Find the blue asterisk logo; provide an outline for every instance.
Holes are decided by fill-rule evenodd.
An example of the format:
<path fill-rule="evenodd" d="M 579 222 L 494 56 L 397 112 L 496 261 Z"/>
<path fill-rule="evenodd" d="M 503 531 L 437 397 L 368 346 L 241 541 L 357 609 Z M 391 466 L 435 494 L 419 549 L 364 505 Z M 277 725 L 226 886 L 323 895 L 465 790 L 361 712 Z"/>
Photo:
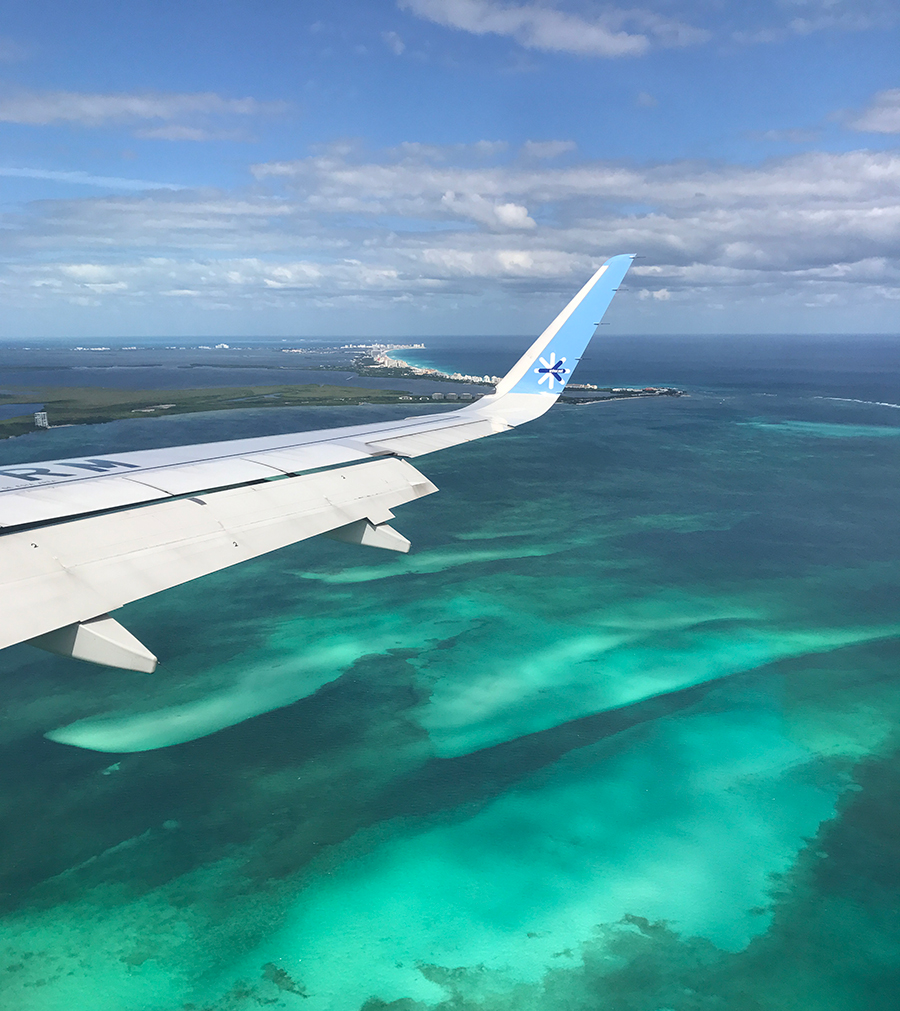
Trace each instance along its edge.
<path fill-rule="evenodd" d="M 541 376 L 538 381 L 539 385 L 546 382 L 550 391 L 554 390 L 554 382 L 558 382 L 562 386 L 566 381 L 562 378 L 570 371 L 563 367 L 566 361 L 565 356 L 557 360 L 554 352 L 549 352 L 549 361 L 542 357 L 539 360 L 543 367 L 537 367 L 533 371 Z"/>

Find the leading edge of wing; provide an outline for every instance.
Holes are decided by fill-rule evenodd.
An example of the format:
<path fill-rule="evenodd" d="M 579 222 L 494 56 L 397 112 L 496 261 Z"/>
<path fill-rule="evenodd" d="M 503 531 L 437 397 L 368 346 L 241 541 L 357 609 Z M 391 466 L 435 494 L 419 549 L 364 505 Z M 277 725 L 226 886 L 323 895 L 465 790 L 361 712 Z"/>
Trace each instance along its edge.
<path fill-rule="evenodd" d="M 219 489 L 242 486 L 385 456 L 415 457 L 510 429 L 542 415 L 557 400 L 633 260 L 633 254 L 618 254 L 605 262 L 498 384 L 496 392 L 458 410 L 391 421 L 291 434 L 0 467 L 0 530 L 8 530 Z"/>

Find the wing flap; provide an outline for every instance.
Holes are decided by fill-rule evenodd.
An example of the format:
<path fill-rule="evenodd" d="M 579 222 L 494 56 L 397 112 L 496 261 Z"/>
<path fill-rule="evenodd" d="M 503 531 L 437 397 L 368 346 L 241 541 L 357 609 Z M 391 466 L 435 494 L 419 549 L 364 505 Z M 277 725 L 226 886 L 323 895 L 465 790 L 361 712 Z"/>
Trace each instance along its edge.
<path fill-rule="evenodd" d="M 51 521 L 60 517 L 79 515 L 115 508 L 138 505 L 165 497 L 159 490 L 116 475 L 108 475 L 104 481 L 82 481 L 66 485 L 38 486 L 6 491 L 0 497 L 0 527 L 9 528 Z"/>

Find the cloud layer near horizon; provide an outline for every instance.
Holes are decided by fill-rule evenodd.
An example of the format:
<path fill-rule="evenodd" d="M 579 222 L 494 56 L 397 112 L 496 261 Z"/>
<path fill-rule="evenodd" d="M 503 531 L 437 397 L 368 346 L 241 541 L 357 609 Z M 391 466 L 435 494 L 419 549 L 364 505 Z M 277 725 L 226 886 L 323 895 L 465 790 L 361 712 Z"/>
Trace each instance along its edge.
<path fill-rule="evenodd" d="M 649 306 L 660 301 L 719 306 L 765 297 L 808 306 L 848 305 L 859 299 L 900 301 L 900 154 L 888 152 L 808 153 L 752 166 L 691 161 L 643 166 L 573 159 L 569 144 L 536 145 L 511 155 L 501 143 L 439 148 L 410 144 L 377 154 L 338 145 L 297 161 L 260 163 L 251 169 L 256 182 L 241 193 L 187 190 L 41 202 L 24 214 L 7 215 L 1 241 L 0 298 L 9 305 L 27 306 L 37 300 L 92 305 L 182 299 L 201 307 L 344 305 L 383 308 L 414 300 L 423 309 L 442 299 L 478 301 L 486 291 L 555 296 L 567 293 L 607 254 L 633 250 L 647 257 L 634 266 L 628 283 Z M 569 157 L 563 165 L 534 154 Z"/>

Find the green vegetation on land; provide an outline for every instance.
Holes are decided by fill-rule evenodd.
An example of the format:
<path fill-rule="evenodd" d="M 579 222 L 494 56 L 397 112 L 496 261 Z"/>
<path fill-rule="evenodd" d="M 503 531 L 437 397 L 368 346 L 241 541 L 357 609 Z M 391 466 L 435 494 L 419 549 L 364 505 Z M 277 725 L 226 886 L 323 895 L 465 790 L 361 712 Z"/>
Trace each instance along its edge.
<path fill-rule="evenodd" d="M 51 426 L 100 423 L 121 419 L 159 416 L 217 410 L 266 407 L 272 406 L 386 404 L 430 399 L 403 391 L 327 385 L 254 386 L 181 390 L 127 390 L 90 387 L 54 387 L 4 388 L 0 396 L 0 404 L 43 403 Z M 35 431 L 33 413 L 0 420 L 0 439 Z"/>

